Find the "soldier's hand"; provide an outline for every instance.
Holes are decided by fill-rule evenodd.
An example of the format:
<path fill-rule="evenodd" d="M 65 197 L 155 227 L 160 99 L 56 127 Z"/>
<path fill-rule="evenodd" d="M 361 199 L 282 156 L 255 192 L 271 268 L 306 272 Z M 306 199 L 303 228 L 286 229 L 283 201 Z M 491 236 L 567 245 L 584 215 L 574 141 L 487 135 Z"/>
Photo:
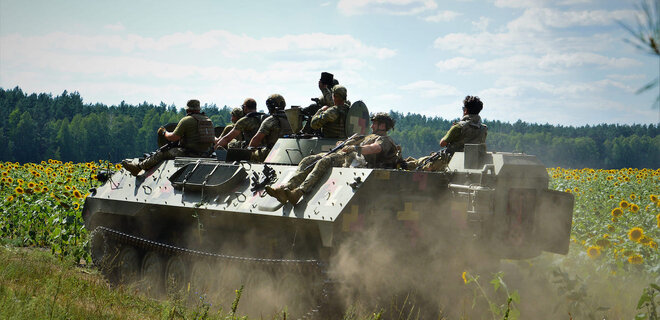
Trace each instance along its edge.
<path fill-rule="evenodd" d="M 160 127 L 157 132 L 158 136 L 162 136 L 166 134 L 165 133 L 168 131 L 163 127 Z"/>

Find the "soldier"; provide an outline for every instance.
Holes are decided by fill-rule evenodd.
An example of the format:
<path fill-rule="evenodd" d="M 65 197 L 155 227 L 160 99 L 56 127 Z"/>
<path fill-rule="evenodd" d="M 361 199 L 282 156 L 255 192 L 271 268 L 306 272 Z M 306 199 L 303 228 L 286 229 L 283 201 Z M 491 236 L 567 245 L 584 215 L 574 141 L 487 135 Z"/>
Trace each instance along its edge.
<path fill-rule="evenodd" d="M 183 156 L 203 156 L 208 152 L 213 144 L 214 138 L 214 128 L 212 122 L 205 114 L 201 113 L 200 100 L 189 100 L 185 108 L 187 115 L 179 121 L 173 132 L 169 132 L 161 126 L 158 130 L 158 135 L 163 137 L 170 142 L 178 142 L 178 146 L 166 145 L 170 147 L 162 147 L 152 155 L 137 164 L 132 163 L 127 160 L 122 161 L 122 166 L 136 177 L 141 170 L 148 170 L 161 162 L 161 161 Z"/>
<path fill-rule="evenodd" d="M 302 196 L 310 191 L 327 172 L 330 168 L 345 165 L 347 158 L 351 157 L 354 152 L 358 157 L 363 156 L 367 166 L 373 168 L 394 168 L 398 159 L 396 145 L 392 139 L 387 135 L 387 131 L 394 127 L 394 120 L 386 113 L 378 113 L 371 118 L 372 123 L 371 128 L 373 133 L 367 136 L 349 140 L 344 148 L 337 152 L 326 155 L 322 154 L 307 156 L 301 161 L 295 174 L 288 182 L 275 188 L 266 185 L 265 191 L 284 205 L 287 201 L 297 205 Z"/>
<path fill-rule="evenodd" d="M 334 75 L 330 73 L 326 72 L 322 72 L 321 77 L 318 83 L 318 87 L 322 94 L 320 97 L 311 99 L 314 101 L 321 107 L 326 106 L 330 107 L 334 105 L 333 102 L 331 89 L 334 87 L 335 83 Z"/>
<path fill-rule="evenodd" d="M 221 147 L 227 149 L 229 142 L 238 137 L 242 141 L 248 143 L 257 132 L 260 126 L 263 114 L 258 112 L 257 111 L 257 104 L 255 100 L 250 97 L 243 102 L 242 108 L 245 116 L 237 121 L 234 127 L 225 135 L 215 140 L 215 150 Z"/>
<path fill-rule="evenodd" d="M 334 103 L 332 107 L 326 106 L 319 109 L 314 115 L 310 121 L 311 128 L 316 130 L 320 129 L 323 137 L 346 139 L 345 126 L 346 115 L 351 105 L 347 101 L 347 91 L 345 87 L 340 85 L 337 85 L 332 88 L 332 98 Z"/>
<path fill-rule="evenodd" d="M 279 94 L 273 94 L 267 99 L 266 103 L 270 116 L 263 121 L 257 132 L 249 143 L 248 147 L 256 148 L 262 146 L 267 147 L 257 151 L 254 158 L 255 161 L 262 162 L 266 157 L 268 153 L 272 148 L 277 140 L 285 135 L 289 135 L 293 133 L 284 111 L 286 104 L 284 97 Z"/>
<path fill-rule="evenodd" d="M 231 114 L 231 124 L 227 125 L 223 130 L 220 136 L 221 137 L 225 136 L 228 133 L 233 129 L 236 122 L 244 116 L 244 113 L 242 109 L 237 107 L 232 109 Z"/>
<path fill-rule="evenodd" d="M 452 125 L 440 142 L 440 147 L 447 147 L 447 153 L 450 155 L 456 152 L 463 152 L 465 144 L 481 144 L 486 142 L 487 132 L 487 126 L 481 123 L 481 117 L 478 115 L 483 108 L 483 102 L 476 96 L 466 96 L 463 102 L 463 116 L 460 121 Z M 429 156 L 423 157 L 416 161 L 415 166 L 423 165 L 422 169 L 426 171 L 439 171 L 445 169 L 451 157 L 440 157 L 433 161 L 427 161 L 432 155 Z"/>

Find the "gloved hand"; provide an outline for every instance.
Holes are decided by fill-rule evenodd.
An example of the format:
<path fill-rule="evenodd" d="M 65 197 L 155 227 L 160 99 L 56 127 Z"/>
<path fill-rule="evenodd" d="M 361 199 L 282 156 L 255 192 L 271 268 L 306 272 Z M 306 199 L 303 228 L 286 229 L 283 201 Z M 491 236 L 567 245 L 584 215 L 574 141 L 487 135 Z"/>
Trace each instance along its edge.
<path fill-rule="evenodd" d="M 166 130 L 164 127 L 160 127 L 157 132 L 158 136 L 164 136 L 167 131 Z"/>

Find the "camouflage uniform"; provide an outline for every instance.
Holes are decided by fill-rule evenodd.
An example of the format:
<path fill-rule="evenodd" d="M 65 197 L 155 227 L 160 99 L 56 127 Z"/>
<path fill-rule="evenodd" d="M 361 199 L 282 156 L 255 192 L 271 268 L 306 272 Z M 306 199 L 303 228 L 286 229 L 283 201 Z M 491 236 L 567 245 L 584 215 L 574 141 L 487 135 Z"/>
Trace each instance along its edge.
<path fill-rule="evenodd" d="M 346 116 L 351 105 L 347 102 L 340 106 L 333 106 L 325 110 L 319 109 L 311 119 L 310 124 L 312 129 L 321 129 L 323 137 L 344 139 L 346 138 L 345 125 Z"/>
<path fill-rule="evenodd" d="M 301 161 L 295 174 L 284 186 L 289 189 L 295 189 L 296 187 L 305 193 L 309 192 L 332 167 L 340 167 L 344 165 L 349 154 L 340 151 L 323 157 L 324 154 L 311 155 L 306 157 Z M 372 168 L 381 167 L 391 168 L 396 162 L 397 157 L 396 153 L 397 151 L 396 146 L 393 141 L 389 136 L 375 134 L 371 134 L 365 137 L 361 137 L 352 141 L 348 141 L 347 145 L 358 145 L 362 146 L 376 143 L 380 145 L 382 150 L 379 154 L 364 155 L 368 167 Z M 311 169 L 303 170 L 316 160 L 319 160 Z"/>
<path fill-rule="evenodd" d="M 262 122 L 257 132 L 258 133 L 263 133 L 265 136 L 263 141 L 262 139 L 262 144 L 268 148 L 272 148 L 276 141 L 281 137 L 292 134 L 293 132 L 284 112 L 279 110 L 275 115 L 271 115 Z"/>
<path fill-rule="evenodd" d="M 245 143 L 249 143 L 259 129 L 261 124 L 261 119 L 262 113 L 255 112 L 251 112 L 235 123 L 234 129 L 238 130 L 240 131 L 239 140 Z"/>
<path fill-rule="evenodd" d="M 330 107 L 334 105 L 334 102 L 332 98 L 332 94 L 331 89 L 330 87 L 325 87 L 327 88 L 320 89 L 322 93 L 322 96 L 318 97 L 318 105 L 322 107 L 324 106 L 328 106 Z"/>
<path fill-rule="evenodd" d="M 162 151 L 157 151 L 152 155 L 143 160 L 139 165 L 142 169 L 147 170 L 164 160 L 173 159 L 177 157 L 188 156 L 200 156 L 209 151 L 213 143 L 214 142 L 204 143 L 200 142 L 200 134 L 198 131 L 198 121 L 209 118 L 202 114 L 194 114 L 183 117 L 179 122 L 173 133 L 181 138 L 179 145 L 179 147 L 175 147 Z"/>
<path fill-rule="evenodd" d="M 442 139 L 448 143 L 447 147 L 450 154 L 454 152 L 463 152 L 465 144 L 481 144 L 486 142 L 487 130 L 487 126 L 481 123 L 481 119 L 479 115 L 475 114 L 469 114 L 464 116 L 459 122 L 453 125 Z M 429 155 L 418 159 L 415 163 L 408 162 L 409 168 L 418 166 L 424 164 L 424 165 L 421 169 L 425 171 L 440 171 L 445 170 L 451 157 L 441 157 L 435 161 L 431 161 L 425 164 L 423 163 L 433 155 Z"/>

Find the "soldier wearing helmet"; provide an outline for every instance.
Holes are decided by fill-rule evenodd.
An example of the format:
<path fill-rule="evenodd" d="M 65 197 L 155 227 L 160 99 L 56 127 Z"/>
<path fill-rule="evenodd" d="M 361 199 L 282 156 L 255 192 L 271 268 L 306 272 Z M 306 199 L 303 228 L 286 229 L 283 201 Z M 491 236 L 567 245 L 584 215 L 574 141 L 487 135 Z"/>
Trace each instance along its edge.
<path fill-rule="evenodd" d="M 136 177 L 141 170 L 148 170 L 161 162 L 161 161 L 183 156 L 202 156 L 209 152 L 213 144 L 214 138 L 214 128 L 210 119 L 203 113 L 201 113 L 200 100 L 188 100 L 185 108 L 187 115 L 179 121 L 173 132 L 169 132 L 161 126 L 158 130 L 158 135 L 163 137 L 170 142 L 177 142 L 176 146 L 169 142 L 166 147 L 162 147 L 152 155 L 137 164 L 131 162 L 127 160 L 122 161 L 123 167 Z"/>
<path fill-rule="evenodd" d="M 257 101 L 251 98 L 246 98 L 241 106 L 245 116 L 237 121 L 233 129 L 226 134 L 216 139 L 215 145 L 215 149 L 228 147 L 229 142 L 236 138 L 241 141 L 248 143 L 253 138 L 260 126 L 263 114 L 257 111 Z"/>
<path fill-rule="evenodd" d="M 337 138 L 344 139 L 346 138 L 345 129 L 345 121 L 350 105 L 347 100 L 347 91 L 345 87 L 341 85 L 335 85 L 332 89 L 333 107 L 325 106 L 319 109 L 314 115 L 310 121 L 311 129 L 320 130 L 322 136 L 328 138 Z"/>
<path fill-rule="evenodd" d="M 373 133 L 369 135 L 351 139 L 341 151 L 327 155 L 321 154 L 307 156 L 301 161 L 295 174 L 289 181 L 277 187 L 266 186 L 266 192 L 284 204 L 290 201 L 295 206 L 303 195 L 312 190 L 324 175 L 333 167 L 345 166 L 349 157 L 364 157 L 367 167 L 374 168 L 394 168 L 398 160 L 396 144 L 386 133 L 394 127 L 394 121 L 387 113 L 378 113 L 371 117 L 372 124 L 371 128 Z"/>
<path fill-rule="evenodd" d="M 254 158 L 254 160 L 261 162 L 266 156 L 275 143 L 279 138 L 293 133 L 284 111 L 286 104 L 284 97 L 279 94 L 271 94 L 266 101 L 266 104 L 270 114 L 261 124 L 257 132 L 249 143 L 249 147 L 256 148 L 264 145 L 265 149 L 258 150 Z"/>

